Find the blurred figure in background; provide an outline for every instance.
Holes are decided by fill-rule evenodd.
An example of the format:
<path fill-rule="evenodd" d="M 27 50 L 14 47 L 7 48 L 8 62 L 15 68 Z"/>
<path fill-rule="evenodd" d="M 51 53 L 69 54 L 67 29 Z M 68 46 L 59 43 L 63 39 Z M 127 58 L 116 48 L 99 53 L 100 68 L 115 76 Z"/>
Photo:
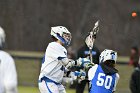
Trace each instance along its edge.
<path fill-rule="evenodd" d="M 133 72 L 131 76 L 130 83 L 129 88 L 130 86 L 131 93 L 140 93 L 140 64 L 139 51 L 138 47 L 135 46 L 131 48 L 131 53 L 130 60 L 129 64 L 134 66 L 135 67 Z"/>
<path fill-rule="evenodd" d="M 77 55 L 78 59 L 80 57 L 84 58 L 82 57 L 88 57 L 89 55 L 89 49 L 86 44 L 85 45 L 81 47 L 78 51 Z M 100 63 L 99 62 L 100 51 L 98 49 L 94 44 L 92 51 L 92 57 L 93 55 L 92 59 L 93 57 L 93 62 L 96 64 Z M 76 93 L 84 93 L 84 90 L 87 82 L 88 83 L 89 82 L 88 79 L 86 80 L 84 80 L 78 83 L 76 87 Z M 81 68 L 77 68 L 77 70 L 83 69 Z M 86 78 L 88 78 L 87 76 Z"/>
<path fill-rule="evenodd" d="M 131 76 L 130 85 L 130 87 L 131 93 L 140 93 L 140 60 L 137 66 L 134 70 Z"/>
<path fill-rule="evenodd" d="M 75 61 L 76 57 L 75 52 L 72 47 L 73 46 L 69 46 L 67 49 L 68 53 L 68 58 L 70 59 L 74 59 Z"/>
<path fill-rule="evenodd" d="M 5 42 L 5 34 L 4 30 L 0 27 L 0 93 L 17 93 L 17 75 L 15 65 L 14 60 L 9 54 L 2 50 Z"/>
<path fill-rule="evenodd" d="M 135 67 L 137 67 L 139 59 L 139 51 L 137 46 L 134 46 L 132 47 L 130 53 L 131 51 L 130 58 L 129 65 L 131 65 Z"/>

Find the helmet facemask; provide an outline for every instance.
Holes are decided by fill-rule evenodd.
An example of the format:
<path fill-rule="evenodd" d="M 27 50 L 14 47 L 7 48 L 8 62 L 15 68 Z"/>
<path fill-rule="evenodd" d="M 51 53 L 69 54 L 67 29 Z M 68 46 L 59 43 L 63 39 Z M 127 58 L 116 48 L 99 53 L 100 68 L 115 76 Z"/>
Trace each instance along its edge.
<path fill-rule="evenodd" d="M 63 40 L 64 38 L 64 43 L 66 46 L 70 45 L 72 36 L 71 35 L 70 33 L 65 33 L 65 31 L 62 35 Z"/>

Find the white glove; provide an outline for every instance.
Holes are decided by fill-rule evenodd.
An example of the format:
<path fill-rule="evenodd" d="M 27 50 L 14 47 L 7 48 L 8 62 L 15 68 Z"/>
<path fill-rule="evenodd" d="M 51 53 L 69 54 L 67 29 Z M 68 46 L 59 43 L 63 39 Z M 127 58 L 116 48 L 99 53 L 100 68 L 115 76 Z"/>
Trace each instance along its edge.
<path fill-rule="evenodd" d="M 87 58 L 78 58 L 80 59 L 76 60 L 77 62 L 77 66 L 86 67 L 89 63 L 90 65 L 90 60 Z"/>

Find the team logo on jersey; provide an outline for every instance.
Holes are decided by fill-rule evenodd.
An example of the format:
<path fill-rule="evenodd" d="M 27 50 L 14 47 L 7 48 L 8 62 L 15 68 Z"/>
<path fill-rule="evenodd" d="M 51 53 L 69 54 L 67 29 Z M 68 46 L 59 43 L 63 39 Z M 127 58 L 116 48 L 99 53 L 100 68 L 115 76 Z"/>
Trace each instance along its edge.
<path fill-rule="evenodd" d="M 89 51 L 84 51 L 85 56 L 86 55 L 89 55 Z M 92 51 L 92 54 L 93 56 L 97 54 L 96 51 Z"/>

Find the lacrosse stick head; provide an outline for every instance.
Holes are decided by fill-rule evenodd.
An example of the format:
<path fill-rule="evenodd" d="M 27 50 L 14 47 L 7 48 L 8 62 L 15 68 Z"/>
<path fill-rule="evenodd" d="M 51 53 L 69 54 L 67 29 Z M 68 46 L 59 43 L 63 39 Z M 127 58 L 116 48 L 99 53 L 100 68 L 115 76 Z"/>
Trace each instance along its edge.
<path fill-rule="evenodd" d="M 91 30 L 89 34 L 86 38 L 85 42 L 86 44 L 89 48 L 90 49 L 94 48 L 93 47 L 94 41 L 95 43 L 96 36 L 99 30 L 99 22 L 98 20 L 95 24 L 95 25 L 92 30 Z"/>
<path fill-rule="evenodd" d="M 92 49 L 93 47 L 93 46 L 95 39 L 93 37 L 93 32 L 90 32 L 90 33 L 86 38 L 85 42 L 89 49 Z"/>
<path fill-rule="evenodd" d="M 93 38 L 96 38 L 96 36 L 99 30 L 99 22 L 98 20 L 95 24 L 94 28 L 92 30 L 93 34 Z"/>

